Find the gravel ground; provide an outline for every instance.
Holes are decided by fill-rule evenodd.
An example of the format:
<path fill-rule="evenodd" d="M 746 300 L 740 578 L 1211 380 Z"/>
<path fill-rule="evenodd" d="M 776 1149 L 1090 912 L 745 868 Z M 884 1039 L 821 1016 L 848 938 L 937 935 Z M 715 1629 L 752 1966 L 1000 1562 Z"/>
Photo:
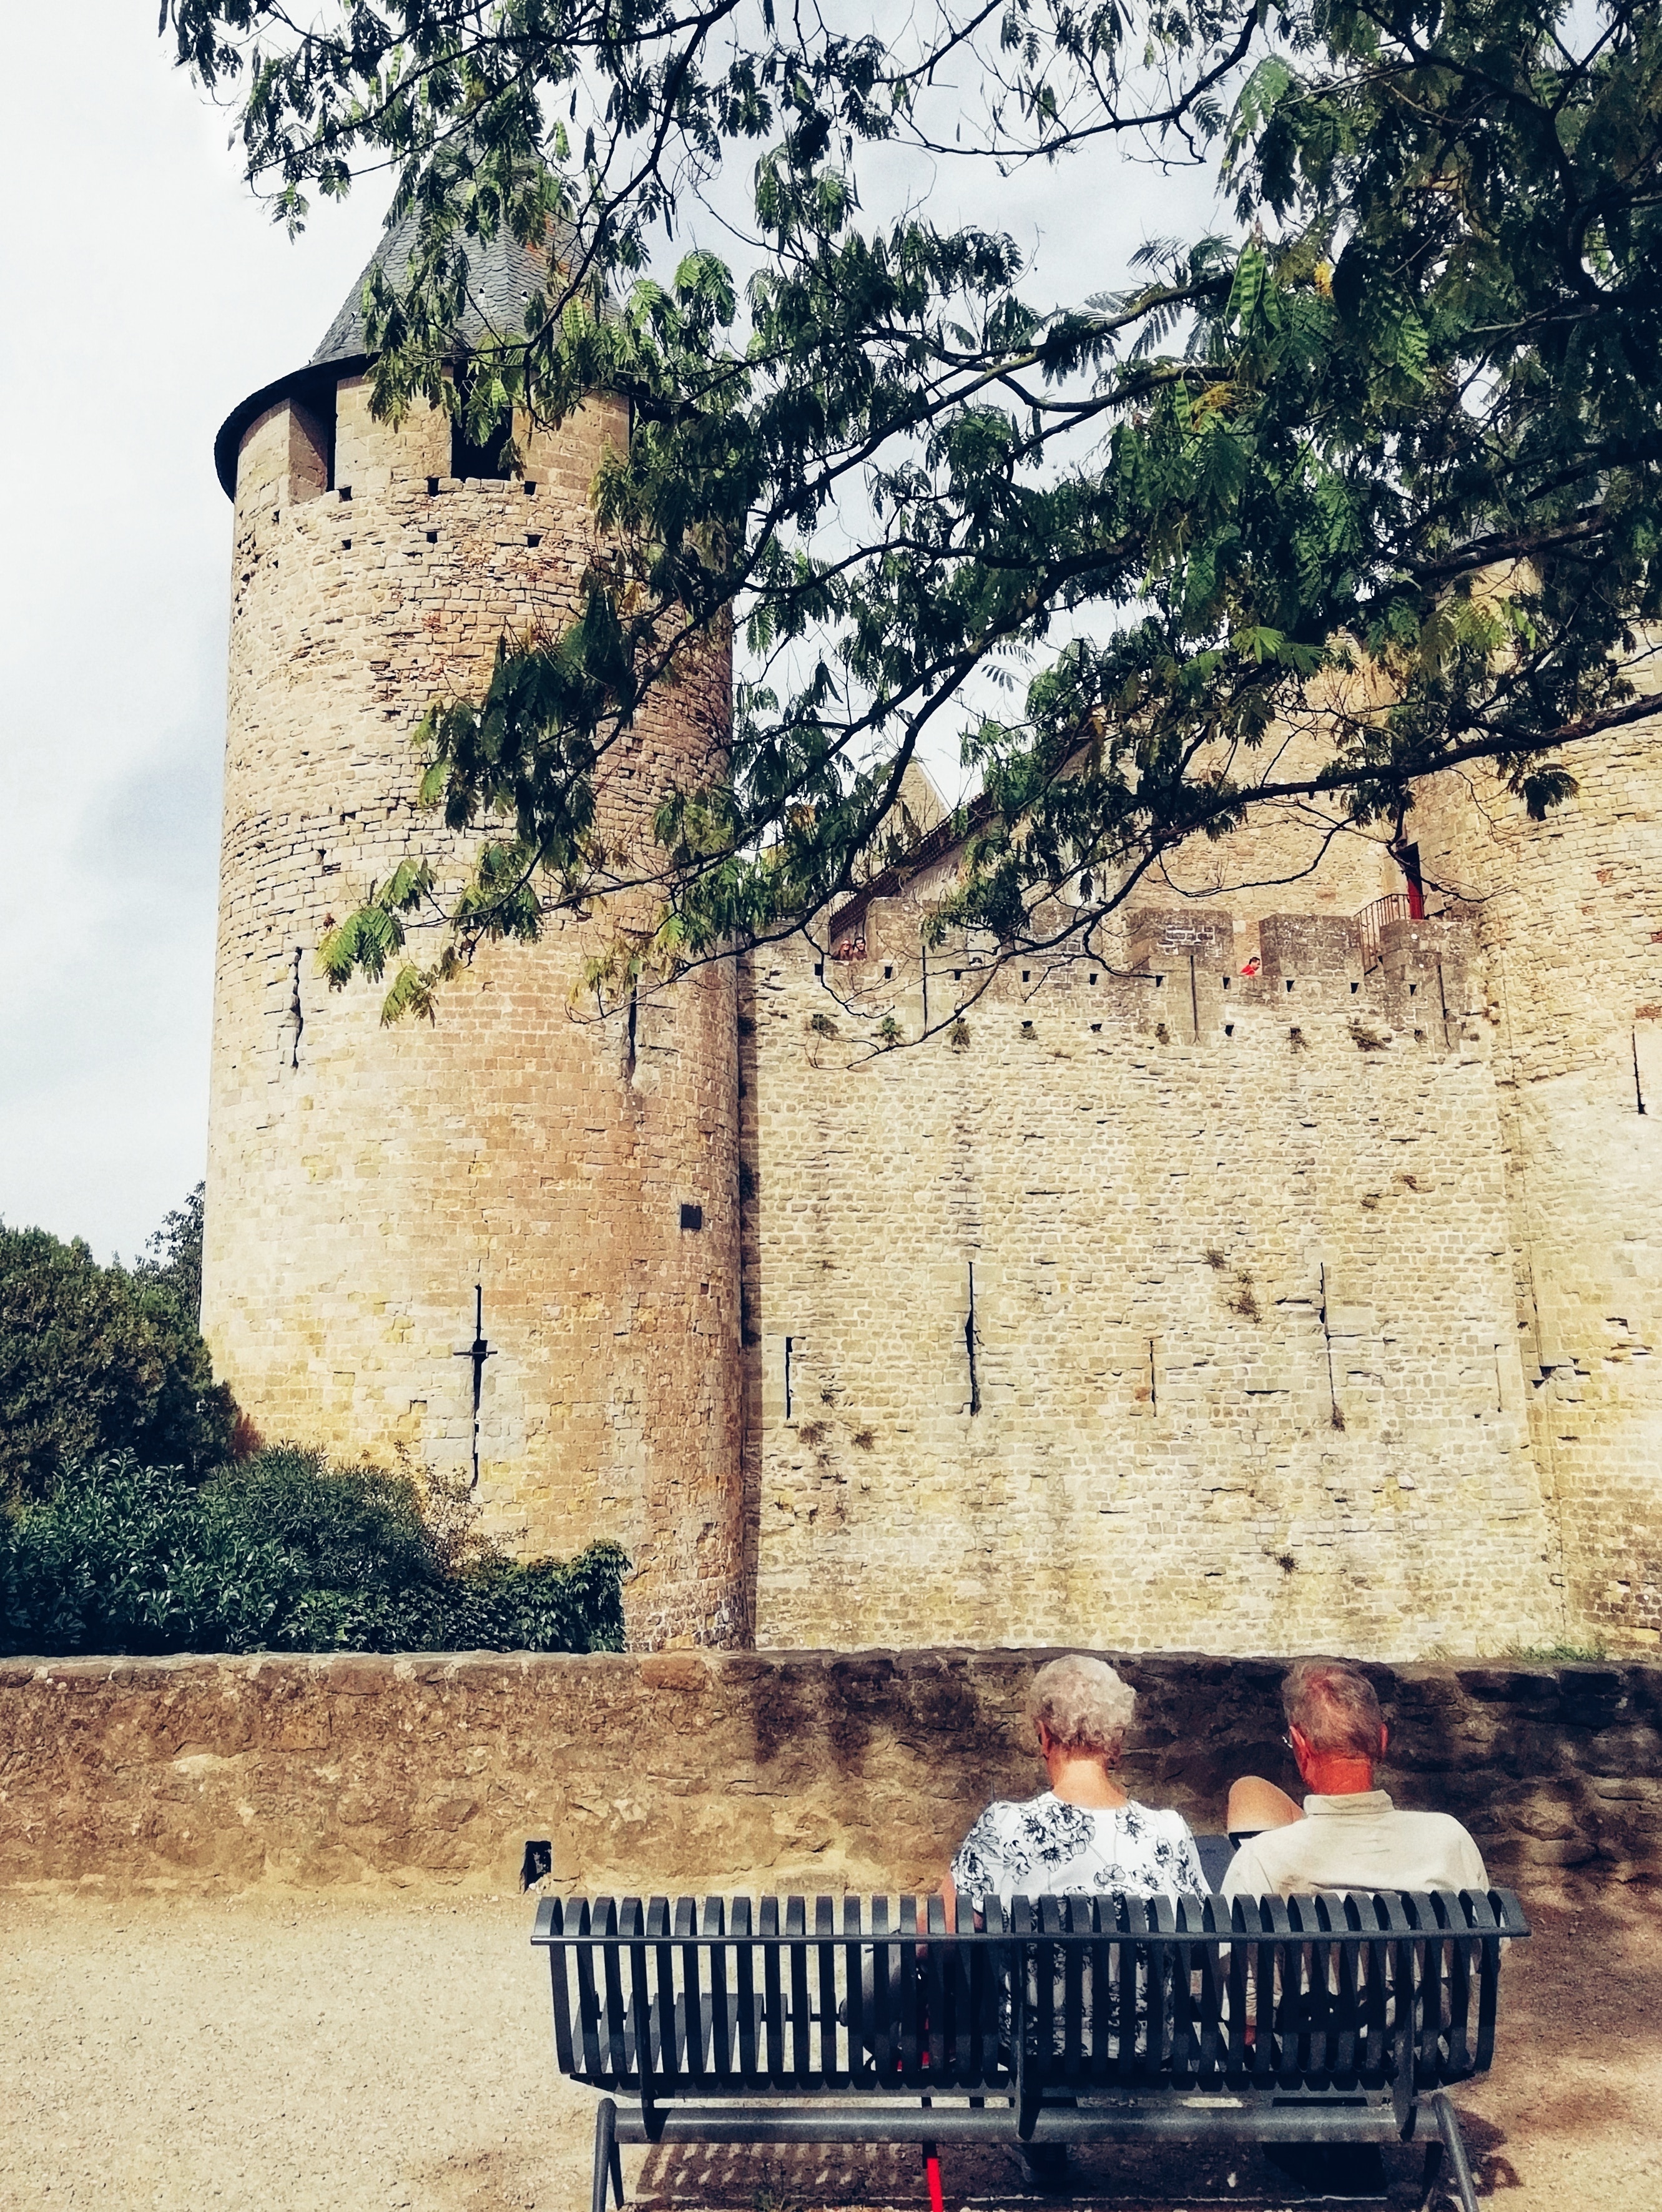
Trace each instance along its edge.
<path fill-rule="evenodd" d="M 220 1900 L 11 1895 L 0 1900 L 0 2204 L 27 2212 L 82 2207 L 222 2212 L 585 2212 L 594 2101 L 561 2081 L 551 2064 L 543 1964 L 529 1952 L 530 1902 L 518 1898 L 443 1900 L 258 1894 Z M 1662 1900 L 1653 1890 L 1574 1887 L 1526 1899 L 1537 1935 L 1508 1960 L 1497 2071 L 1460 2097 L 1482 2192 L 1509 2212 L 1662 2212 Z M 923 2190 L 912 2152 L 625 2152 L 630 2197 L 670 2212 L 719 2205 L 759 2212 L 918 2204 Z M 1083 2154 L 1074 2203 L 1174 2212 L 1221 2201 L 1260 2206 L 1285 2203 L 1256 2154 L 1207 2158 L 1099 2149 Z M 1011 2155 L 953 2156 L 946 2171 L 949 2209 L 1033 2202 Z M 1414 2203 L 1419 2152 L 1392 2152 L 1395 2205 Z"/>

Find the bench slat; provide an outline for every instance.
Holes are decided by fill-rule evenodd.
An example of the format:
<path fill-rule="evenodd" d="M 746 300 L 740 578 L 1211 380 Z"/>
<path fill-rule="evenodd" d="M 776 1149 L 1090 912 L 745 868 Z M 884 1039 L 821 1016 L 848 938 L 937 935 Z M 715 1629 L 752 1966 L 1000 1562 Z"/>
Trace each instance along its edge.
<path fill-rule="evenodd" d="M 578 2025 L 582 2056 L 582 2070 L 591 2080 L 602 2078 L 599 2039 L 599 2008 L 594 1978 L 594 1951 L 587 1946 L 578 1948 L 575 1955 L 578 2005 Z M 577 1935 L 583 1936 L 591 1933 L 592 1922 L 588 1900 L 577 1899 Z"/>
<path fill-rule="evenodd" d="M 754 1983 L 755 1951 L 745 1939 L 752 1933 L 752 1902 L 746 1896 L 733 1899 L 729 1924 L 736 1942 L 737 2065 L 740 2073 L 748 2082 L 756 2081 L 763 2068 L 758 2055 L 759 2008 Z"/>
<path fill-rule="evenodd" d="M 709 2068 L 720 2077 L 726 2078 L 733 2073 L 733 2040 L 736 2025 L 735 2013 L 730 2009 L 728 1990 L 726 1899 L 716 1897 L 705 1899 L 703 1911 L 703 1932 L 709 1942 L 707 1954 L 709 1967 L 709 2005 L 711 2029 Z"/>
<path fill-rule="evenodd" d="M 769 2079 L 781 2088 L 786 2085 L 783 2034 L 783 2005 L 781 1984 L 781 1951 L 770 1944 L 764 1951 L 764 2020 L 765 2026 L 766 2070 Z M 759 1932 L 764 1937 L 779 1933 L 779 1914 L 777 1897 L 765 1896 L 760 1901 Z"/>
<path fill-rule="evenodd" d="M 654 1948 L 653 1959 L 657 1995 L 654 2010 L 656 2025 L 656 2068 L 668 2092 L 673 2094 L 680 2085 L 679 2051 L 676 2030 L 677 2020 L 673 1952 L 667 1940 L 660 1940 Z M 667 1896 L 652 1897 L 648 1907 L 648 1934 L 661 1939 L 667 1938 L 671 1931 L 671 1911 Z"/>
<path fill-rule="evenodd" d="M 820 2080 L 828 2085 L 837 2085 L 843 2078 L 837 2048 L 837 1999 L 836 1990 L 836 1946 L 829 1940 L 819 1942 L 815 1954 L 817 1973 L 816 2008 L 819 2027 L 818 2070 Z M 814 1933 L 827 1939 L 835 1933 L 834 1905 L 830 1895 L 816 1896 L 814 1905 Z"/>

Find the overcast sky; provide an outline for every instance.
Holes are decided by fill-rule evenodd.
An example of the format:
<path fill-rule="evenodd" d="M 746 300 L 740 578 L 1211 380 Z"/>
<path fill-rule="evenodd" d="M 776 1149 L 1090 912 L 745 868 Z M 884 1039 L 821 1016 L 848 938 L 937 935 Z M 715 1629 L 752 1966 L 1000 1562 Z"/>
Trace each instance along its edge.
<path fill-rule="evenodd" d="M 0 346 L 3 590 L 0 592 L 0 1219 L 85 1236 L 99 1255 L 131 1255 L 204 1172 L 230 515 L 210 462 L 216 426 L 236 400 L 309 355 L 373 246 L 381 210 L 372 196 L 320 214 L 302 244 L 291 246 L 245 191 L 226 124 L 168 63 L 152 0 L 87 0 L 71 11 L 21 7 L 10 14 L 0 121 Z"/>
<path fill-rule="evenodd" d="M 388 188 L 363 188 L 343 208 L 321 208 L 302 240 L 290 245 L 242 185 L 226 117 L 208 107 L 155 36 L 155 0 L 86 0 L 72 11 L 18 8 L 10 15 L 0 123 L 0 434 L 3 445 L 0 599 L 0 1221 L 85 1237 L 99 1256 L 131 1255 L 204 1173 L 230 515 L 211 467 L 214 432 L 237 400 L 307 357 L 373 249 Z M 993 217 L 1041 256 L 1042 290 L 1075 299 L 1125 282 L 1125 256 L 1142 238 L 1206 218 L 1202 181 L 1110 161 L 1095 173 L 1040 171 L 997 189 Z"/>

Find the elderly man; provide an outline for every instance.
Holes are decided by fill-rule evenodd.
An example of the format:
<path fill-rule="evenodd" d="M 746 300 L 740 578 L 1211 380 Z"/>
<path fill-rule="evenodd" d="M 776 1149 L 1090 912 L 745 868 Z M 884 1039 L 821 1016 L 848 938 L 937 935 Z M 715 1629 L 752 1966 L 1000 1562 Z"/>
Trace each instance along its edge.
<path fill-rule="evenodd" d="M 1449 1814 L 1397 1810 L 1387 1792 L 1374 1787 L 1374 1765 L 1385 1753 L 1389 1735 L 1372 1685 L 1359 1670 L 1334 1661 L 1304 1661 L 1294 1666 L 1282 1684 L 1288 1744 L 1308 1791 L 1302 1809 L 1282 1790 L 1258 1777 L 1242 1777 L 1229 1791 L 1226 1826 L 1239 1845 L 1223 1879 L 1225 1897 L 1306 1894 L 1324 1890 L 1450 1890 L 1488 1888 L 1482 1858 L 1467 1831 Z M 1387 2178 L 1378 2147 L 1288 2145 L 1268 2149 L 1269 2161 L 1313 2197 L 1331 2201 L 1375 2199 L 1386 2194 Z"/>
<path fill-rule="evenodd" d="M 1299 1662 L 1282 1684 L 1288 1743 L 1307 1790 L 1302 1808 L 1276 1786 L 1256 1776 L 1238 1779 L 1229 1792 L 1226 1826 L 1239 1844 L 1221 1885 L 1224 1896 L 1294 1895 L 1330 1889 L 1383 1890 L 1487 1889 L 1488 1877 L 1477 1847 L 1461 1824 L 1447 1814 L 1397 1810 L 1387 1792 L 1374 1787 L 1374 1765 L 1384 1754 L 1389 1735 L 1372 1685 L 1359 1670 L 1335 1661 Z"/>

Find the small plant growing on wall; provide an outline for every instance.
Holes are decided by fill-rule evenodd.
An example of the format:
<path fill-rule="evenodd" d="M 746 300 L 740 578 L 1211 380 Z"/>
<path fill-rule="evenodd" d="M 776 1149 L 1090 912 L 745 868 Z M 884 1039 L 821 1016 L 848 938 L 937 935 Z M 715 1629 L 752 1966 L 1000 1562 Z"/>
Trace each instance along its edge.
<path fill-rule="evenodd" d="M 879 1041 L 885 1049 L 890 1049 L 902 1042 L 902 1030 L 897 1018 L 892 1014 L 885 1016 L 879 1024 L 877 1033 Z"/>
<path fill-rule="evenodd" d="M 1252 1276 L 1246 1269 L 1241 1269 L 1237 1273 L 1234 1290 L 1227 1301 L 1229 1310 L 1242 1317 L 1256 1322 L 1263 1318 Z"/>
<path fill-rule="evenodd" d="M 1157 1023 L 1154 1032 L 1157 1042 L 1163 1045 L 1171 1042 L 1170 1029 L 1166 1022 L 1162 1021 Z"/>
<path fill-rule="evenodd" d="M 1353 1019 L 1349 1024 L 1349 1033 L 1357 1048 L 1365 1052 L 1380 1051 L 1388 1048 L 1389 1038 L 1370 1024 L 1360 1019 Z"/>
<path fill-rule="evenodd" d="M 855 1447 L 865 1451 L 874 1450 L 875 1443 L 875 1431 L 869 1427 L 864 1427 L 852 1432 L 851 1441 Z"/>
<path fill-rule="evenodd" d="M 835 1038 L 839 1033 L 837 1023 L 831 1016 L 822 1012 L 816 1012 L 808 1019 L 807 1026 L 811 1032 L 817 1036 L 828 1038 Z"/>
<path fill-rule="evenodd" d="M 1224 1272 L 1227 1267 L 1227 1258 L 1222 1249 L 1215 1245 L 1206 1249 L 1204 1257 L 1207 1264 L 1215 1272 Z"/>
<path fill-rule="evenodd" d="M 971 1042 L 971 1033 L 969 1026 L 965 1021 L 960 1018 L 953 1021 L 948 1031 L 948 1042 L 954 1052 L 962 1052 L 968 1049 Z"/>

